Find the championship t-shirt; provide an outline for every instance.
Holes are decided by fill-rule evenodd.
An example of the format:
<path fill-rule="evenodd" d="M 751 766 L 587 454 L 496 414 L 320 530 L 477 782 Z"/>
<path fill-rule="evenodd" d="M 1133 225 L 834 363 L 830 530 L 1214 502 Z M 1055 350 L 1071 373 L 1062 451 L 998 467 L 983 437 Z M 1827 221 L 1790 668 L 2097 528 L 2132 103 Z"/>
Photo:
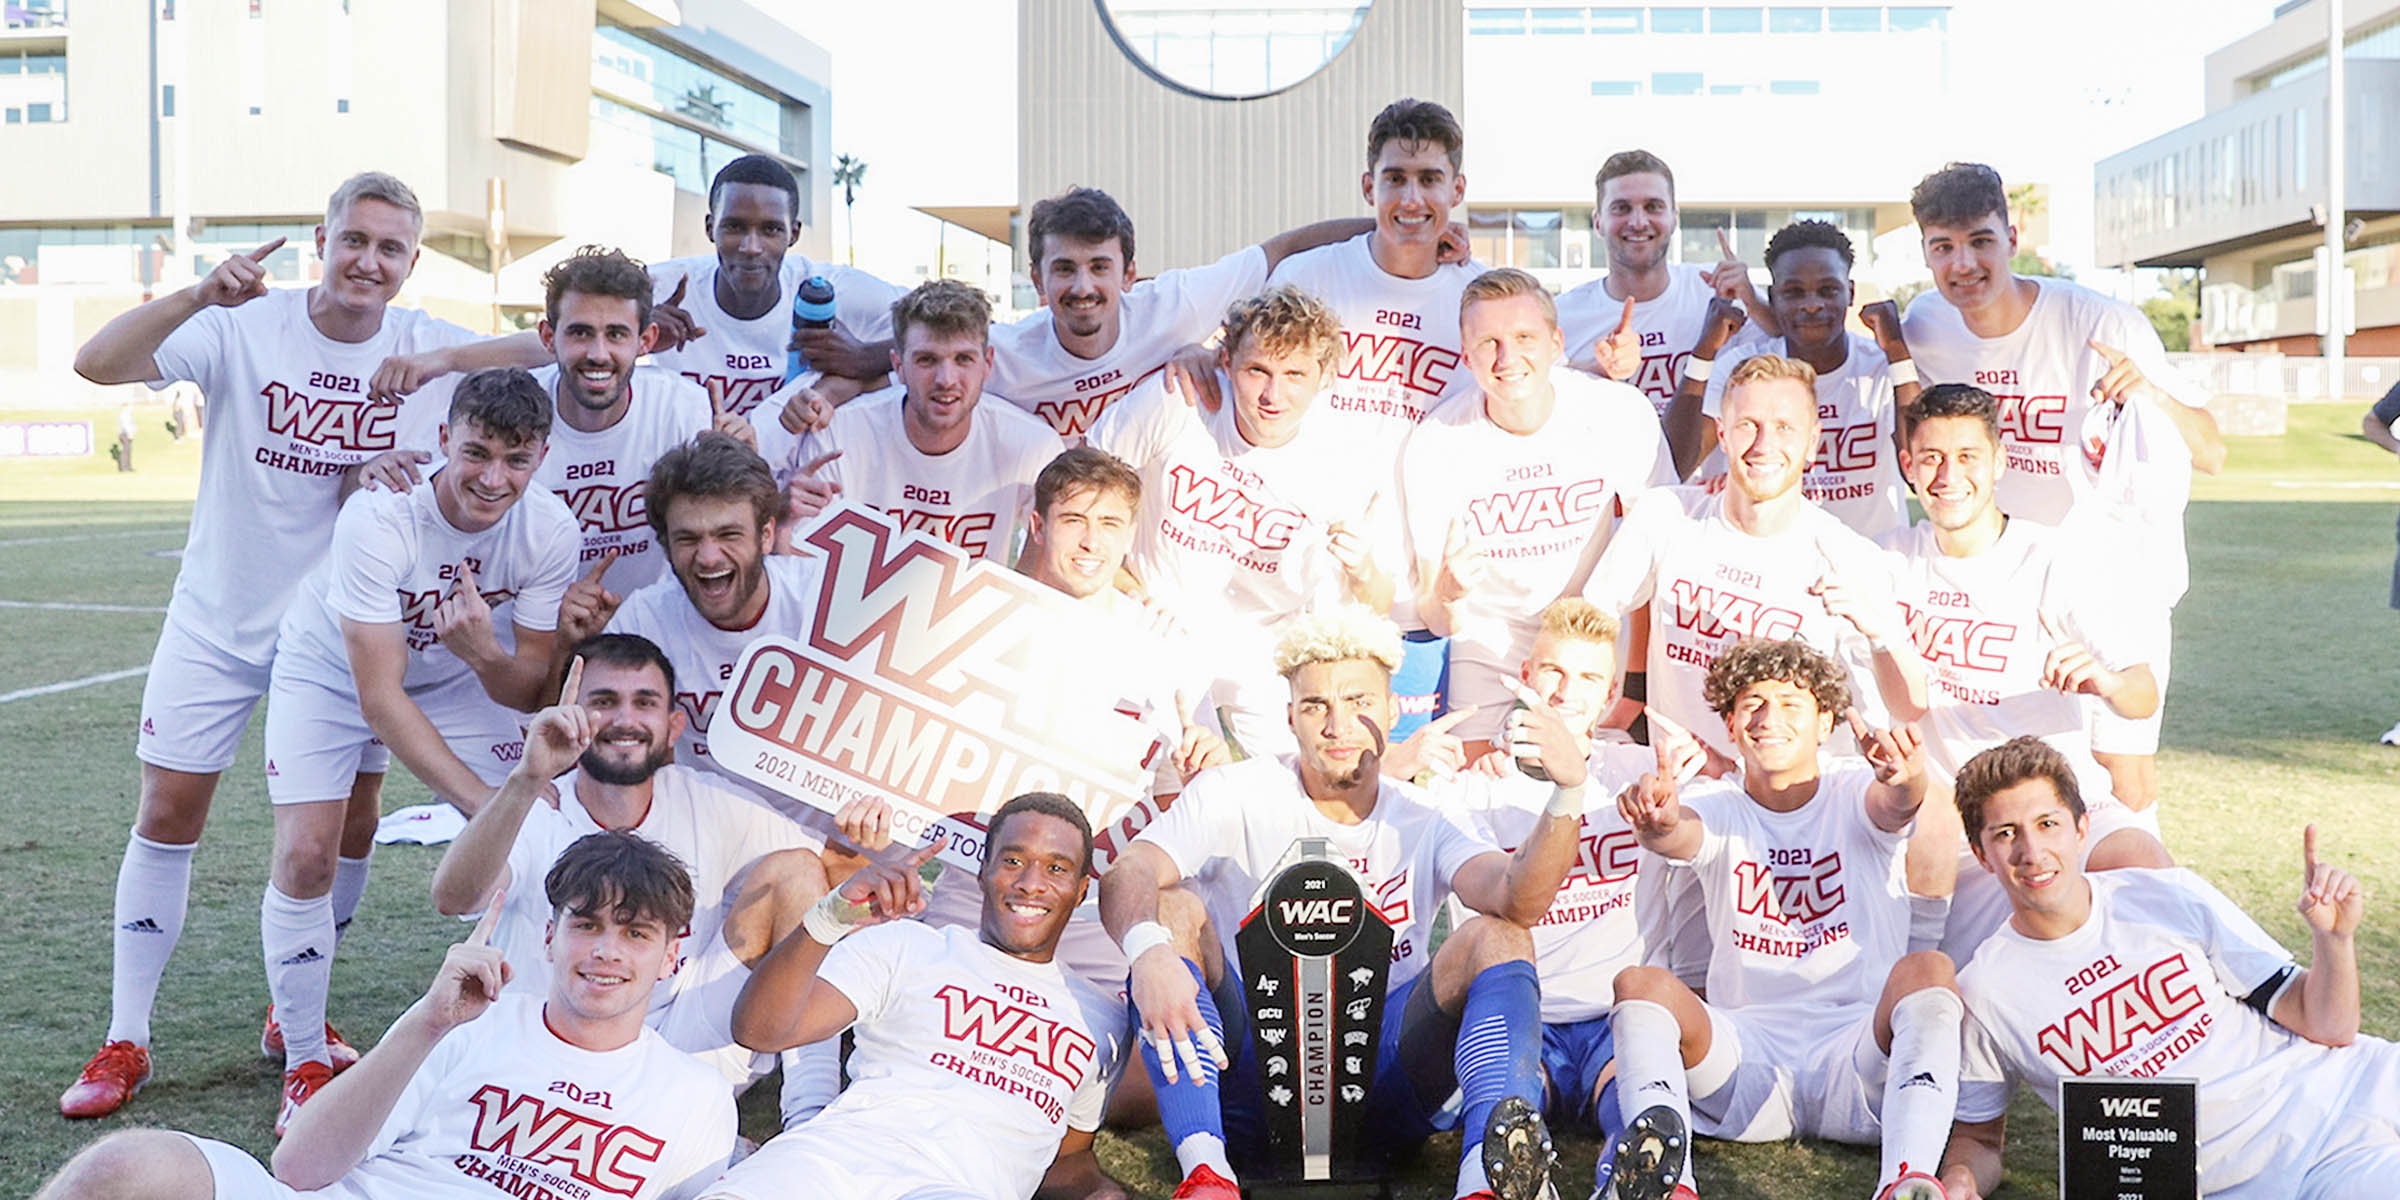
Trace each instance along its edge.
<path fill-rule="evenodd" d="M 1374 417 L 1383 439 L 1392 446 L 1441 399 L 1475 389 L 1474 377 L 1463 361 L 1459 319 L 1460 298 L 1466 284 L 1485 270 L 1479 263 L 1444 264 L 1422 279 L 1401 278 L 1384 271 L 1371 256 L 1372 232 L 1289 256 L 1277 264 L 1268 283 L 1295 285 L 1321 298 L 1333 309 L 1341 324 L 1344 348 L 1329 395 L 1320 401 L 1329 411 Z"/>
<path fill-rule="evenodd" d="M 1496 849 L 1415 786 L 1381 777 L 1376 805 L 1362 822 L 1343 825 L 1320 813 L 1303 789 L 1294 758 L 1256 757 L 1203 772 L 1192 780 L 1175 804 L 1137 836 L 1165 852 L 1203 902 L 1222 938 L 1228 962 L 1239 962 L 1233 939 L 1267 883 L 1304 838 L 1327 840 L 1331 856 L 1356 874 L 1366 898 L 1392 926 L 1394 937 L 1387 989 L 1398 990 L 1429 963 L 1435 911 L 1449 895 L 1454 874 L 1471 859 Z"/>
<path fill-rule="evenodd" d="M 335 341 L 319 332 L 308 316 L 309 289 L 275 289 L 240 306 L 206 306 L 166 337 L 153 356 L 159 374 L 153 388 L 186 379 L 198 385 L 209 403 L 202 449 L 202 471 L 187 544 L 169 605 L 169 619 L 195 638 L 243 661 L 265 666 L 275 651 L 277 628 L 303 577 L 322 560 L 332 536 L 344 470 L 383 452 L 404 447 L 416 430 L 437 428 L 450 396 L 446 385 L 424 388 L 400 405 L 368 400 L 367 385 L 384 359 L 472 341 L 476 335 L 414 309 L 387 307 L 376 335 L 357 343 Z"/>
<path fill-rule="evenodd" d="M 633 396 L 623 417 L 608 429 L 587 433 L 556 419 L 551 426 L 548 453 L 533 479 L 558 495 L 578 521 L 582 534 L 581 571 L 586 571 L 611 549 L 619 555 L 603 582 L 611 590 L 623 596 L 664 576 L 667 562 L 649 524 L 644 496 L 650 470 L 660 456 L 714 426 L 707 396 L 689 382 L 655 367 L 639 366 L 632 374 Z M 539 368 L 534 374 L 556 401 L 558 367 Z"/>
<path fill-rule="evenodd" d="M 829 425 L 802 438 L 795 455 L 804 462 L 838 451 L 842 456 L 819 469 L 818 476 L 841 486 L 841 498 L 888 512 L 906 527 L 959 547 L 978 557 L 1010 562 L 1032 509 L 1034 483 L 1039 471 L 1066 448 L 1049 426 L 988 390 L 976 401 L 964 442 L 939 456 L 921 452 L 910 442 L 903 424 L 904 387 L 894 386 L 859 398 L 836 409 Z"/>
<path fill-rule="evenodd" d="M 283 622 L 277 669 L 341 694 L 356 688 L 340 622 L 345 618 L 363 624 L 401 624 L 408 651 L 403 689 L 414 696 L 472 676 L 474 670 L 439 641 L 433 618 L 463 565 L 470 569 L 503 645 L 509 644 L 515 628 L 544 632 L 555 630 L 561 598 L 575 578 L 579 539 L 573 518 L 554 494 L 533 483 L 491 528 L 472 533 L 459 530 L 443 515 L 436 500 L 438 474 L 404 494 L 365 489 L 341 508 L 327 560 L 308 576 Z"/>
<path fill-rule="evenodd" d="M 651 364 L 676 373 L 700 386 L 714 404 L 720 402 L 727 411 L 747 417 L 783 383 L 792 331 L 791 303 L 801 283 L 811 276 L 823 276 L 835 287 L 836 327 L 858 341 L 872 343 L 892 337 L 890 308 L 905 292 L 858 268 L 811 261 L 803 255 L 786 255 L 779 273 L 779 301 L 758 317 L 738 321 L 718 307 L 715 290 L 719 260 L 714 252 L 651 264 L 655 301 L 664 302 L 687 280 L 681 305 L 705 334 L 677 349 L 656 351 L 647 358 Z"/>
<path fill-rule="evenodd" d="M 1449 709 L 1477 706 L 1477 712 L 1455 728 L 1461 738 L 1489 738 L 1499 730 L 1512 695 L 1506 686 L 1532 645 L 1543 607 L 1580 586 L 1618 522 L 1624 499 L 1677 480 L 1655 415 L 1632 387 L 1572 371 L 1551 371 L 1556 407 L 1534 434 L 1511 434 L 1489 418 L 1480 389 L 1444 401 L 1408 436 L 1398 472 L 1410 555 L 1416 572 L 1438 572 L 1455 526 L 1483 555 L 1483 582 L 1451 607 Z"/>
<path fill-rule="evenodd" d="M 1136 282 L 1119 299 L 1119 333 L 1114 345 L 1089 360 L 1072 354 L 1060 343 L 1053 325 L 1053 310 L 1047 306 L 1011 323 L 992 325 L 990 334 L 995 361 L 986 388 L 1042 419 L 1068 444 L 1079 444 L 1099 417 L 1184 346 L 1201 342 L 1219 325 L 1230 305 L 1263 291 L 1267 277 L 1266 256 L 1258 246 L 1248 246 L 1206 266 L 1172 270 Z"/>
<path fill-rule="evenodd" d="M 586 1051 L 557 1037 L 544 1018 L 545 995 L 512 984 L 481 1016 L 451 1031 L 435 1046 L 408 1082 L 358 1164 L 333 1185 L 307 1195 L 362 1200 L 434 1197 L 483 1200 L 496 1195 L 576 1195 L 644 1200 L 679 1200 L 700 1195 L 733 1153 L 738 1121 L 731 1093 L 720 1076 L 644 1027 L 635 1042 L 611 1051 Z"/>
<path fill-rule="evenodd" d="M 2006 923 L 1985 940 L 1957 979 L 1969 1010 L 1957 1120 L 1986 1122 L 2004 1111 L 2013 1082 L 2026 1083 L 2046 1104 L 2057 1105 L 2059 1079 L 2075 1076 L 2197 1079 L 2200 1185 L 2204 1195 L 2251 1200 L 2290 1196 L 2327 1136 L 2339 1131 L 2347 1112 L 2390 1114 L 2393 1045 L 2369 1036 L 2338 1050 L 2305 1040 L 2242 1002 L 2256 992 L 2279 997 L 2292 956 L 2218 890 L 2189 871 L 2127 868 L 2087 874 L 2093 909 L 2081 928 L 2053 940 L 2031 939 Z"/>
<path fill-rule="evenodd" d="M 1872 338 L 1850 333 L 1846 359 L 1838 371 L 1818 374 L 1815 383 L 1820 428 L 1818 452 L 1802 476 L 1803 495 L 1861 534 L 1875 539 L 1904 525 L 1906 513 L 1906 494 L 1892 442 L 1897 413 L 1889 360 Z M 1713 420 L 1720 414 L 1726 380 L 1741 363 L 1761 353 L 1784 353 L 1780 340 L 1746 339 L 1729 346 L 1716 360 L 1703 400 L 1703 413 Z"/>
<path fill-rule="evenodd" d="M 1640 339 L 1641 364 L 1636 376 L 1626 381 L 1647 395 L 1661 420 L 1680 382 L 1682 366 L 1699 338 L 1714 291 L 1702 275 L 1704 268 L 1697 265 L 1669 264 L 1669 285 L 1657 298 L 1635 304 L 1632 329 Z M 1566 361 L 1577 369 L 1598 373 L 1597 342 L 1613 333 L 1623 316 L 1623 296 L 1610 297 L 1603 278 L 1575 288 L 1557 297 L 1558 320 L 1565 339 Z"/>

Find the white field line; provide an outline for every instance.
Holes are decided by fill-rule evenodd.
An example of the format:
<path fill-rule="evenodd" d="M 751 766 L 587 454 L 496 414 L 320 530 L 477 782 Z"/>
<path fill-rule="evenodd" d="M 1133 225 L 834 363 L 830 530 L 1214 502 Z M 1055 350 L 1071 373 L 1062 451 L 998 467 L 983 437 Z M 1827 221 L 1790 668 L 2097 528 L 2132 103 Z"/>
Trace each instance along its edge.
<path fill-rule="evenodd" d="M 88 686 L 111 682 L 145 674 L 148 668 L 144 665 L 12 691 L 0 694 L 0 704 L 77 689 Z"/>
<path fill-rule="evenodd" d="M 110 613 L 164 614 L 167 610 L 165 606 L 122 605 L 74 602 L 48 602 L 0 600 L 0 609 L 25 609 L 59 611 Z"/>
<path fill-rule="evenodd" d="M 0 548 L 65 543 L 95 540 L 143 537 L 186 532 L 183 527 L 161 527 L 155 528 L 66 535 L 56 535 L 0 540 Z"/>

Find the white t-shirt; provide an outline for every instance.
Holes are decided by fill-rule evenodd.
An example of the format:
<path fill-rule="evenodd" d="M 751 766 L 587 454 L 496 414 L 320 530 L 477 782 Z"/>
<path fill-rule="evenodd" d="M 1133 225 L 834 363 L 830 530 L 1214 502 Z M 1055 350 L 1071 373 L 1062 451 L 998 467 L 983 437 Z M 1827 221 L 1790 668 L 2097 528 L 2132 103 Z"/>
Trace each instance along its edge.
<path fill-rule="evenodd" d="M 1297 285 L 1322 299 L 1333 309 L 1342 327 L 1344 350 L 1329 395 L 1318 402 L 1331 411 L 1375 417 L 1384 437 L 1393 445 L 1441 399 L 1475 389 L 1474 376 L 1463 361 L 1459 319 L 1460 298 L 1465 285 L 1485 269 L 1475 262 L 1439 265 L 1430 276 L 1414 280 L 1389 274 L 1375 262 L 1370 247 L 1372 232 L 1287 257 L 1277 264 L 1268 283 Z"/>
<path fill-rule="evenodd" d="M 343 470 L 438 427 L 449 400 L 448 386 L 428 387 L 399 405 L 369 402 L 367 384 L 384 358 L 470 342 L 476 335 L 417 310 L 387 306 L 378 333 L 362 343 L 338 342 L 323 335 L 308 318 L 308 289 L 275 289 L 241 306 L 203 308 L 166 337 L 153 356 L 159 374 L 152 387 L 189 379 L 208 399 L 201 474 L 187 545 L 169 606 L 169 619 L 203 642 L 244 661 L 264 666 L 274 654 L 278 625 L 302 578 L 322 560 L 332 535 Z"/>
<path fill-rule="evenodd" d="M 586 571 L 612 548 L 620 555 L 603 582 L 621 596 L 661 578 L 667 570 L 664 552 L 653 535 L 644 498 L 650 470 L 660 456 L 714 426 L 707 395 L 683 378 L 653 367 L 639 366 L 632 375 L 633 396 L 622 419 L 607 429 L 587 434 L 558 419 L 552 423 L 547 454 L 533 479 L 558 495 L 578 521 L 582 532 L 581 570 Z M 557 366 L 538 369 L 535 376 L 556 400 Z"/>
<path fill-rule="evenodd" d="M 2197 407 L 2205 404 L 2207 394 L 2168 364 L 2154 328 L 2139 310 L 2067 280 L 2030 276 L 2040 291 L 2017 330 L 1990 340 L 1971 333 L 1959 311 L 1935 291 L 1921 295 L 1909 304 L 1903 323 L 1904 335 L 1925 386 L 1948 382 L 1971 383 L 1994 394 L 2001 404 L 2001 435 L 2008 462 L 1998 481 L 1998 502 L 2006 513 L 2058 525 L 2091 490 L 2097 476 L 2094 463 L 2077 449 L 2087 412 L 2097 403 L 2090 390 L 2107 372 L 2106 360 L 2087 343 L 2094 339 L 2126 353 L 2148 378 L 2180 402 Z"/>
<path fill-rule="evenodd" d="M 1263 291 L 1267 276 L 1266 257 L 1258 246 L 1248 246 L 1206 266 L 1173 270 L 1136 282 L 1119 300 L 1119 334 L 1115 344 L 1092 359 L 1080 358 L 1064 349 L 1052 325 L 1052 309 L 1045 307 L 1012 323 L 992 325 L 990 335 L 995 362 L 986 387 L 1040 418 L 1071 444 L 1078 444 L 1101 415 L 1184 346 L 1202 341 L 1219 325 L 1231 304 Z"/>
<path fill-rule="evenodd" d="M 719 262 L 715 252 L 651 264 L 655 301 L 663 302 L 688 279 L 681 305 L 705 335 L 679 348 L 652 352 L 649 363 L 679 374 L 703 388 L 713 403 L 721 400 L 728 412 L 747 417 L 783 383 L 792 331 L 791 302 L 801 283 L 811 276 L 823 276 L 835 287 L 836 327 L 859 341 L 872 343 L 892 337 L 890 309 L 905 291 L 855 267 L 813 262 L 801 254 L 786 255 L 778 275 L 779 301 L 755 319 L 737 320 L 718 307 L 714 291 Z"/>
<path fill-rule="evenodd" d="M 867 1155 L 912 1161 L 932 1180 L 993 1200 L 1029 1196 L 1038 1186 L 1067 1130 L 1094 1131 L 1100 1126 L 1111 1076 L 1123 1065 L 1123 1008 L 1067 975 L 1056 962 L 1028 962 L 986 944 L 969 928 L 936 929 L 905 920 L 862 930 L 831 948 L 817 974 L 857 1008 L 848 1085 L 830 1107 L 788 1136 L 853 1142 Z"/>
<path fill-rule="evenodd" d="M 1638 373 L 1627 382 L 1646 394 L 1662 419 L 1679 383 L 1682 367 L 1699 338 L 1714 291 L 1704 278 L 1699 265 L 1669 264 L 1669 285 L 1656 299 L 1636 302 L 1632 330 L 1639 336 L 1642 358 Z M 1614 332 L 1623 314 L 1623 298 L 1609 296 L 1602 278 L 1575 288 L 1557 297 L 1558 316 L 1570 365 L 1588 372 L 1599 372 L 1596 342 Z"/>
<path fill-rule="evenodd" d="M 681 581 L 670 572 L 654 583 L 625 598 L 606 631 L 641 635 L 658 645 L 675 669 L 675 703 L 686 715 L 686 730 L 676 743 L 676 762 L 712 772 L 722 780 L 767 800 L 780 811 L 793 812 L 798 803 L 721 765 L 709 753 L 707 733 L 712 715 L 744 649 L 757 638 L 770 635 L 799 639 L 811 628 L 821 580 L 822 559 L 773 554 L 763 559 L 768 600 L 758 619 L 746 628 L 722 629 L 705 620 L 692 605 Z"/>
<path fill-rule="evenodd" d="M 2080 642 L 2113 671 L 2156 660 L 2166 648 L 2153 644 L 2152 630 L 2115 600 L 2114 567 L 2058 530 L 2022 519 L 2009 521 L 1994 545 L 1971 557 L 1943 555 L 1929 521 L 1886 535 L 1879 543 L 1895 554 L 1897 600 L 1907 616 L 1912 640 L 1925 661 L 1930 710 L 1922 725 L 1928 760 L 1948 778 L 1972 755 L 2020 735 L 2037 736 L 2067 756 L 2091 796 L 2108 796 L 2107 777 L 2092 758 L 2085 723 L 2086 700 L 2042 685 L 2043 666 L 2050 651 L 2064 641 Z"/>
<path fill-rule="evenodd" d="M 1874 340 L 1851 332 L 1847 357 L 1838 371 L 1818 375 L 1815 382 L 1820 430 L 1818 453 L 1803 475 L 1802 494 L 1866 537 L 1877 538 L 1904 525 L 1906 517 L 1906 495 L 1892 442 L 1897 410 L 1888 359 Z M 1719 415 L 1727 378 L 1743 361 L 1762 353 L 1783 354 L 1781 340 L 1741 339 L 1718 356 L 1703 399 L 1703 411 L 1712 421 Z"/>
<path fill-rule="evenodd" d="M 1542 998 L 1541 1019 L 1548 1023 L 1568 1023 L 1602 1016 L 1610 1012 L 1616 973 L 1645 961 L 1645 940 L 1637 916 L 1637 884 L 1664 872 L 1664 860 L 1642 851 L 1634 833 L 1618 812 L 1616 797 L 1623 788 L 1657 767 L 1653 750 L 1628 743 L 1603 743 L 1593 746 L 1577 858 L 1543 918 L 1531 929 Z M 1434 798 L 1478 835 L 1512 855 L 1539 827 L 1554 786 L 1514 771 L 1498 778 L 1475 772 L 1460 772 L 1429 787 Z M 1454 896 L 1449 902 L 1453 929 L 1469 915 Z"/>
<path fill-rule="evenodd" d="M 1620 501 L 1677 480 L 1656 416 L 1637 391 L 1623 384 L 1565 370 L 1554 370 L 1555 409 L 1538 432 L 1514 435 L 1491 420 L 1479 389 L 1443 402 L 1408 436 L 1398 475 L 1412 567 L 1438 572 L 1454 522 L 1472 539 L 1484 558 L 1484 584 L 1452 607 L 1449 708 L 1479 707 L 1457 730 L 1461 737 L 1488 738 L 1499 730 L 1512 694 L 1506 686 L 1531 648 L 1542 608 L 1576 587 L 1619 522 Z"/>
<path fill-rule="evenodd" d="M 580 536 L 563 502 L 539 484 L 532 484 L 492 527 L 477 533 L 460 532 L 443 516 L 436 500 L 436 475 L 403 495 L 372 489 L 356 493 L 339 513 L 328 558 L 304 582 L 283 621 L 277 668 L 338 693 L 354 692 L 356 685 L 339 621 L 402 625 L 409 656 L 402 686 L 413 696 L 473 676 L 473 669 L 440 642 L 433 620 L 460 563 L 470 565 L 499 637 L 508 645 L 516 628 L 540 632 L 555 630 L 562 595 L 575 578 Z"/>
<path fill-rule="evenodd" d="M 453 1030 L 434 1047 L 405 1087 L 359 1164 L 316 1196 L 366 1200 L 440 1197 L 481 1200 L 499 1194 L 603 1195 L 642 1200 L 695 1197 L 718 1176 L 733 1151 L 738 1121 L 731 1093 L 719 1075 L 644 1027 L 634 1043 L 604 1053 L 574 1047 L 551 1032 L 543 1016 L 545 998 L 514 983 L 480 1017 Z"/>
<path fill-rule="evenodd" d="M 822 842 L 795 823 L 705 771 L 670 762 L 653 775 L 650 811 L 629 830 L 669 851 L 688 868 L 694 888 L 694 911 L 684 931 L 679 968 L 700 954 L 720 932 L 732 897 L 726 893 L 737 875 L 764 854 L 792 848 L 820 849 Z M 574 795 L 581 771 L 571 771 L 554 782 L 561 796 L 557 809 L 537 800 L 531 805 L 508 855 L 509 883 L 501 917 L 492 939 L 514 971 L 511 988 L 524 988 L 528 994 L 546 994 L 551 973 L 543 949 L 552 912 L 542 884 L 557 859 L 579 838 L 604 831 Z M 680 981 L 671 977 L 657 984 L 650 1004 L 653 1017 L 671 1000 Z"/>
<path fill-rule="evenodd" d="M 2391 1113 L 2395 1098 L 2361 1087 L 2376 1057 L 2396 1050 L 2374 1037 L 2339 1050 L 2307 1041 L 2242 1002 L 2295 966 L 2290 955 L 2218 890 L 2188 870 L 2125 869 L 2088 873 L 2093 912 L 2080 928 L 2058 939 L 2036 940 L 2005 924 L 1986 939 L 1957 979 L 1969 1009 L 1957 1120 L 1987 1121 L 2004 1111 L 2012 1082 L 2022 1081 L 2055 1108 L 2060 1078 L 2087 1075 L 2196 1078 L 2198 1082 L 2201 1192 L 2250 1200 L 2289 1195 L 2345 1112 Z"/>
<path fill-rule="evenodd" d="M 931 456 L 916 449 L 903 428 L 904 387 L 894 386 L 859 398 L 836 409 L 829 425 L 802 438 L 795 455 L 804 462 L 838 451 L 843 455 L 819 470 L 819 477 L 841 485 L 843 499 L 890 512 L 906 527 L 963 548 L 976 557 L 1011 562 L 1032 509 L 1034 483 L 1039 471 L 1066 448 L 1046 423 L 987 390 L 975 404 L 965 442 L 947 453 Z"/>
<path fill-rule="evenodd" d="M 1593 573 L 1584 595 L 1604 611 L 1623 615 L 1646 603 L 1651 604 L 1647 704 L 1730 757 L 1736 754 L 1722 717 L 1707 706 L 1703 689 L 1708 668 L 1726 647 L 1744 638 L 1802 639 L 1846 665 L 1852 701 L 1873 724 L 1881 724 L 1884 708 L 1874 682 L 1873 649 L 1848 621 L 1831 615 L 1808 589 L 1827 573 L 1829 559 L 1846 584 L 1872 594 L 1891 595 L 1892 557 L 1813 504 L 1805 502 L 1787 530 L 1771 537 L 1752 536 L 1733 525 L 1724 514 L 1725 498 L 1697 487 L 1653 488 L 1634 504 Z M 1896 612 L 1890 627 L 1902 625 Z"/>
<path fill-rule="evenodd" d="M 1326 838 L 1331 854 L 1357 875 L 1367 899 L 1393 927 L 1394 939 L 1387 988 L 1397 991 L 1429 963 L 1434 912 L 1449 895 L 1454 874 L 1471 859 L 1497 850 L 1415 786 L 1382 777 L 1374 809 L 1358 824 L 1340 824 L 1320 813 L 1302 788 L 1296 761 L 1289 756 L 1252 758 L 1200 773 L 1172 806 L 1136 838 L 1164 850 L 1203 902 L 1222 938 L 1228 962 L 1240 962 L 1233 938 L 1264 887 L 1302 838 Z"/>
<path fill-rule="evenodd" d="M 1876 1004 L 1892 967 L 1908 949 L 1911 916 L 1903 869 L 1907 832 L 1878 830 L 1866 811 L 1865 797 L 1876 776 L 1863 759 L 1825 756 L 1816 793 L 1797 810 L 1779 814 L 1757 804 L 1736 781 L 1704 780 L 1686 790 L 1681 802 L 1702 820 L 1705 830 L 1702 847 L 1689 864 L 1700 883 L 1713 940 L 1708 977 L 1708 1002 L 1720 1008 L 1771 1012 L 1807 1028 L 1846 1025 Z"/>

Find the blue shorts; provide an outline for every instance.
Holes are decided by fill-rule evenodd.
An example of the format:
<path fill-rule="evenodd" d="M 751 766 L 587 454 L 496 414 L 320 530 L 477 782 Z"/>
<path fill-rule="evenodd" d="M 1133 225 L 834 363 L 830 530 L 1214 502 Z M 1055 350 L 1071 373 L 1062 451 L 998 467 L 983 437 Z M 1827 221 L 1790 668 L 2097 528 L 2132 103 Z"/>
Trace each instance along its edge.
<path fill-rule="evenodd" d="M 1543 1024 L 1542 1061 L 1549 1092 L 1547 1110 L 1553 1126 L 1563 1126 L 1571 1122 L 1589 1126 L 1598 1125 L 1598 1114 L 1594 1112 L 1594 1098 L 1602 1072 L 1614 1059 L 1613 1030 L 1608 1015 L 1581 1021 Z"/>
<path fill-rule="evenodd" d="M 1428 971 L 1424 971 L 1389 993 L 1381 1018 L 1375 1080 L 1367 1100 L 1367 1128 L 1372 1131 L 1372 1153 L 1404 1161 L 1428 1136 L 1449 1124 L 1438 1117 L 1456 1087 L 1454 1055 L 1460 1026 L 1460 1016 L 1443 1012 L 1434 1001 Z M 1224 1043 L 1232 1063 L 1220 1076 L 1220 1101 L 1229 1155 L 1237 1169 L 1247 1171 L 1266 1160 L 1268 1145 L 1262 1104 L 1263 1088 L 1249 1026 L 1244 990 L 1231 962 L 1223 978 L 1210 990 L 1224 1025 Z"/>

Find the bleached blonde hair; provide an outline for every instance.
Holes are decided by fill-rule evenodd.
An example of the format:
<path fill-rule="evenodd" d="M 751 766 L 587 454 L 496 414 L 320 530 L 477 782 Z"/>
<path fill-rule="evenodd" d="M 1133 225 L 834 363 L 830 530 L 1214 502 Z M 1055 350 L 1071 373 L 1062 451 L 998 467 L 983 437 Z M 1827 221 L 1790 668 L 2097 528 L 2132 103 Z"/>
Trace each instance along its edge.
<path fill-rule="evenodd" d="M 1560 640 L 1589 642 L 1614 646 L 1621 633 L 1619 621 L 1580 596 L 1567 596 L 1552 602 L 1539 612 L 1541 634 Z"/>
<path fill-rule="evenodd" d="M 1288 681 L 1300 668 L 1313 664 L 1363 660 L 1374 661 L 1387 676 L 1397 671 L 1402 661 L 1403 647 L 1399 629 L 1388 619 L 1361 606 L 1348 605 L 1324 611 L 1304 613 L 1284 621 L 1273 652 L 1276 671 Z"/>

